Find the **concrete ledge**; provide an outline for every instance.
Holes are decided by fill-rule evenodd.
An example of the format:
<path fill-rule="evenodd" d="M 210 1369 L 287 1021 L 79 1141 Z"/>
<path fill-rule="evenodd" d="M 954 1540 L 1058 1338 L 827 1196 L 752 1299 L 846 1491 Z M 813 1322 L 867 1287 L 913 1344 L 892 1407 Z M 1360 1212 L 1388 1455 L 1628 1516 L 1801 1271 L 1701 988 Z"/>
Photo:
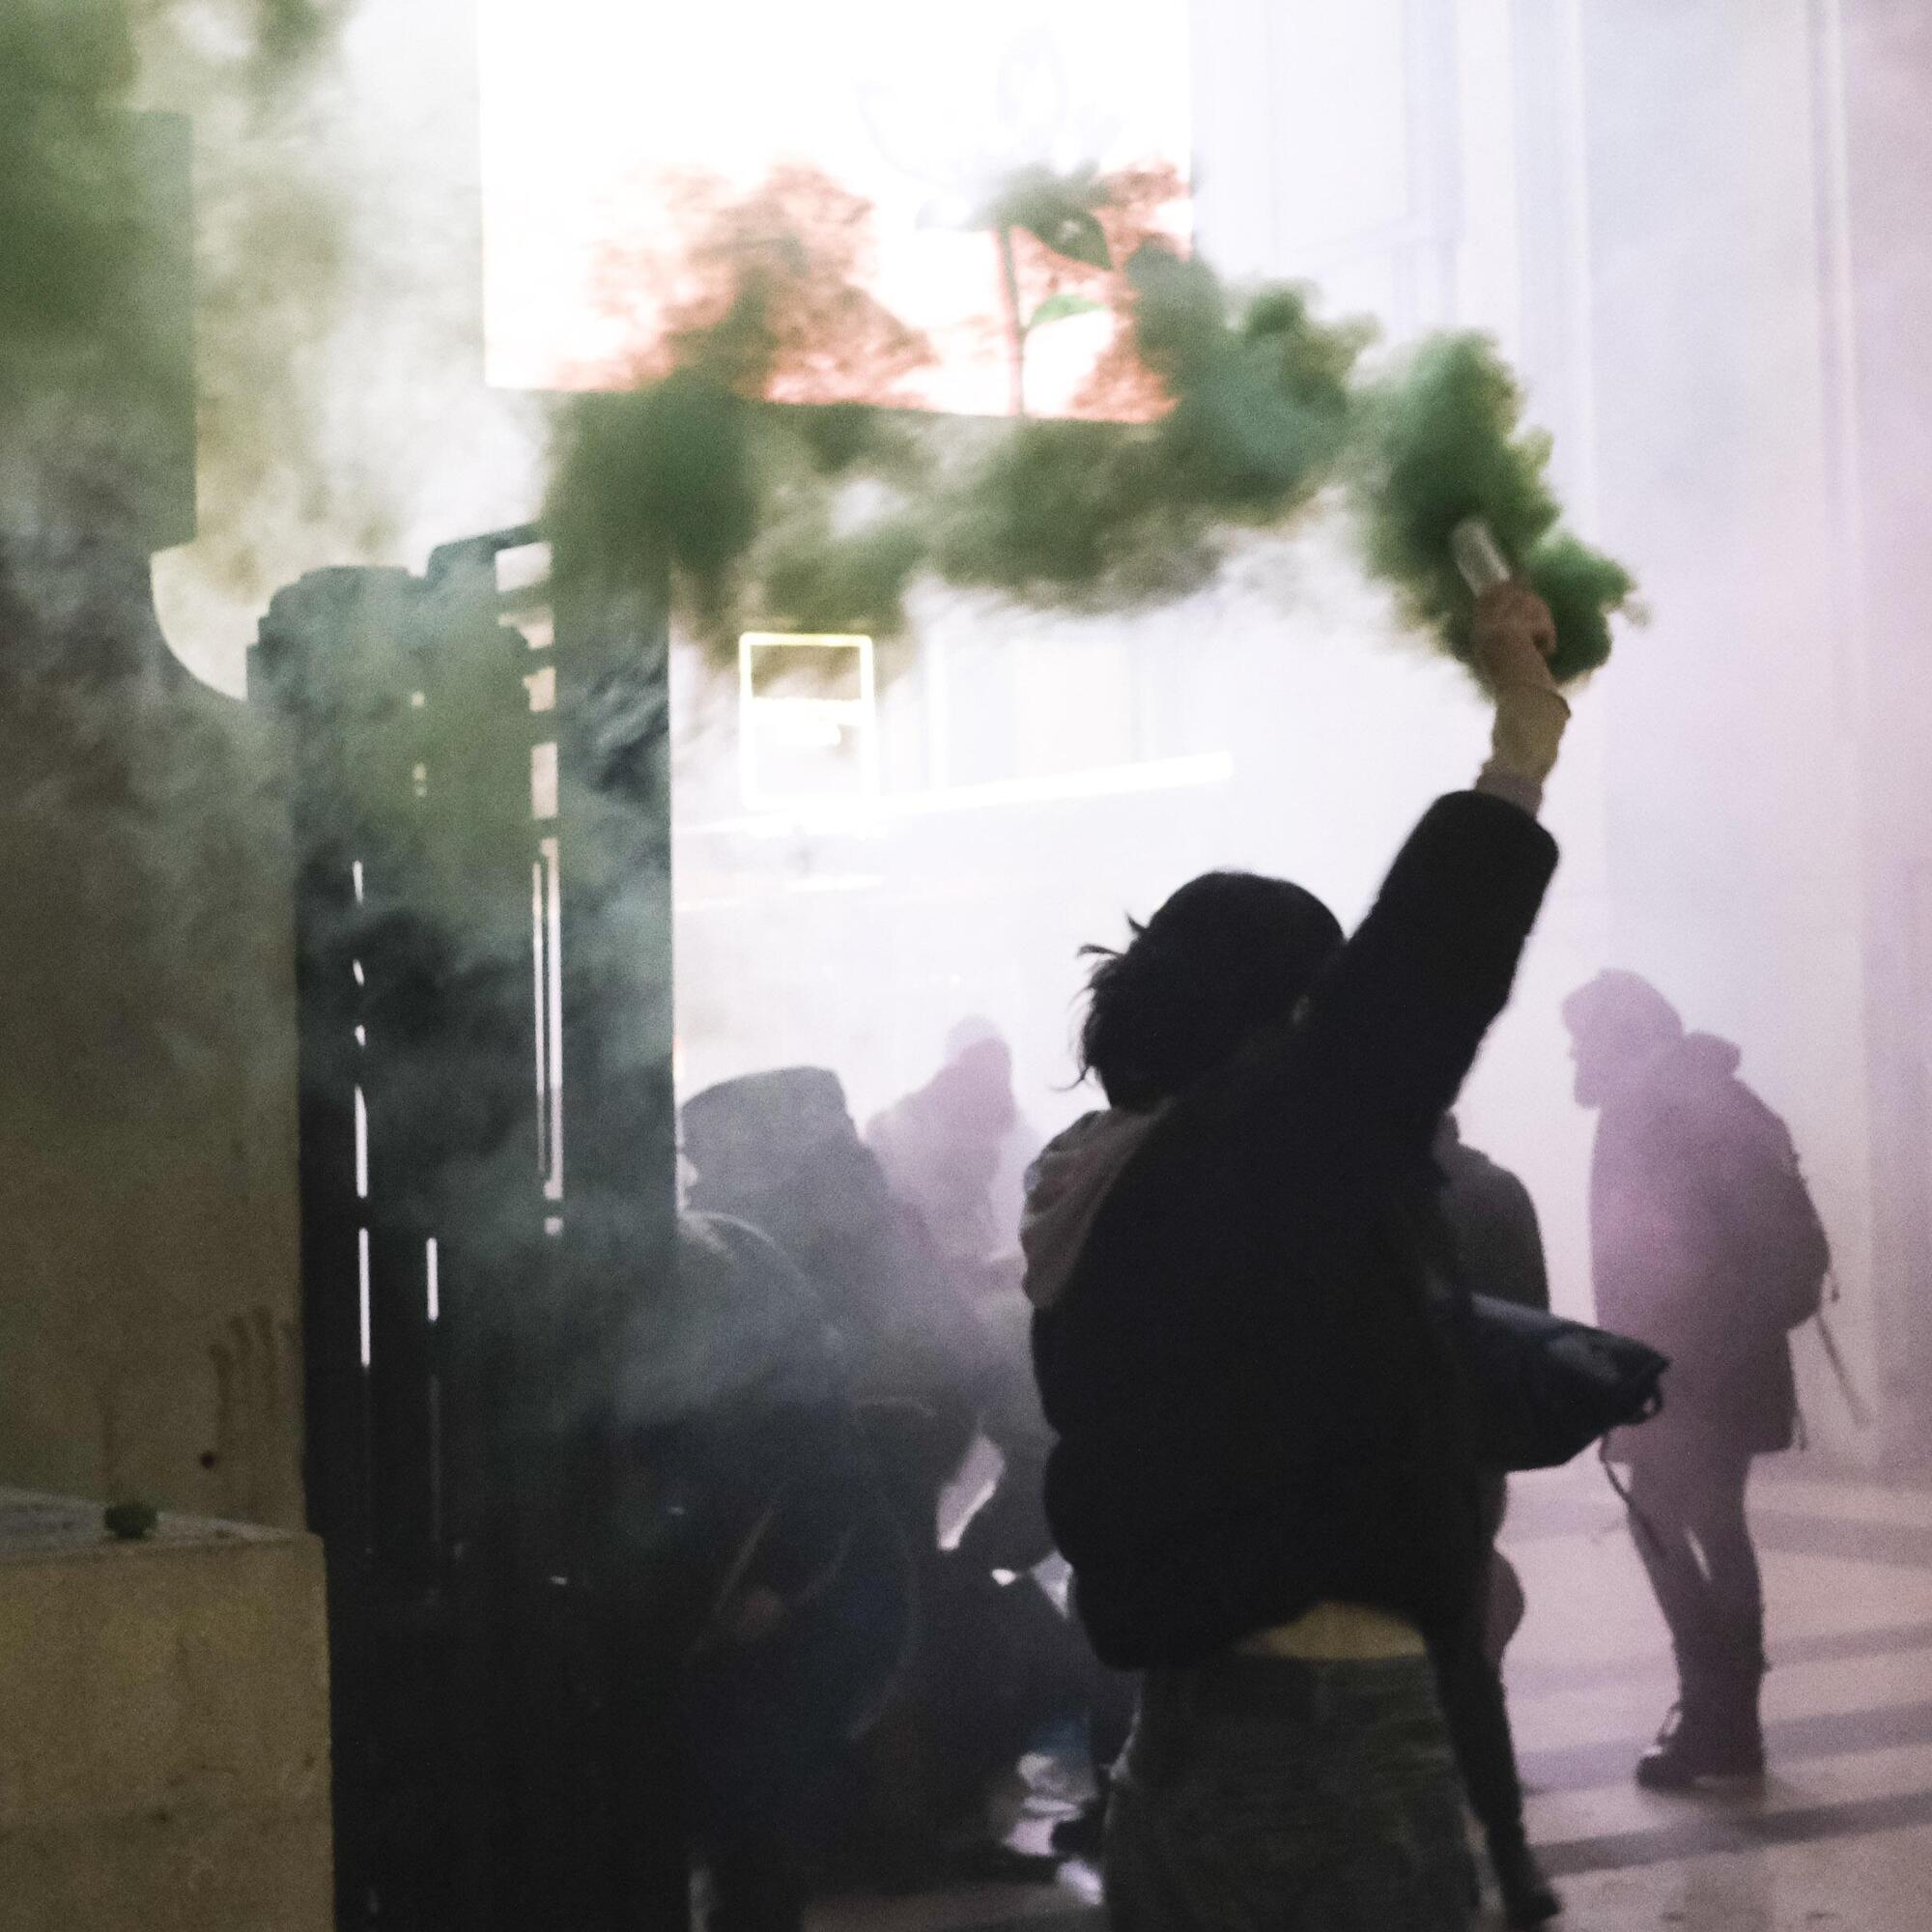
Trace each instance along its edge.
<path fill-rule="evenodd" d="M 323 1553 L 313 1537 L 191 1519 L 164 1518 L 153 1538 L 128 1544 L 106 1536 L 98 1504 L 0 1490 L 0 1924 L 25 1932 L 327 1932 L 333 1920 Z"/>

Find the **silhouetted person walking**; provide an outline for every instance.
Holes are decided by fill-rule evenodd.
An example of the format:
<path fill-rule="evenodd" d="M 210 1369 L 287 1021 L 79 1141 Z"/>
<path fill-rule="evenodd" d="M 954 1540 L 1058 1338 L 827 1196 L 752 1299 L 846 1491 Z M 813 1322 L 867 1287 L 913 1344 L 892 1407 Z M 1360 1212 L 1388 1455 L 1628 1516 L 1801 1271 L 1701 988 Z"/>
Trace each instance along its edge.
<path fill-rule="evenodd" d="M 1687 1788 L 1702 1776 L 1758 1775 L 1765 1766 L 1758 1699 L 1765 1666 L 1762 1582 L 1744 1506 L 1751 1458 L 1791 1446 L 1797 1410 L 1787 1331 L 1816 1311 L 1831 1257 L 1783 1122 L 1737 1078 L 1740 1049 L 1709 1035 L 1689 1035 L 1664 996 L 1634 973 L 1605 972 L 1566 1002 L 1579 1104 L 1600 1110 L 1590 1189 L 1593 1265 L 1599 1319 L 1671 1356 L 1662 1413 L 1618 1437 L 1612 1455 L 1630 1463 L 1634 1535 L 1675 1646 L 1680 1702 L 1635 1776 L 1651 1788 Z"/>

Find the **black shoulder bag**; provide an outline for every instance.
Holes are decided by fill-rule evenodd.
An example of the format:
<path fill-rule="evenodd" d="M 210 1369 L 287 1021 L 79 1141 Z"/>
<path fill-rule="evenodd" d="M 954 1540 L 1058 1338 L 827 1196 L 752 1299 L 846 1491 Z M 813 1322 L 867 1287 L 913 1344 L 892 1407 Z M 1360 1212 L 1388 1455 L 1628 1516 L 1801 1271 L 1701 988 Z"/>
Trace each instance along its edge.
<path fill-rule="evenodd" d="M 1502 1472 L 1559 1466 L 1613 1430 L 1646 1420 L 1662 1406 L 1662 1380 L 1669 1359 L 1644 1343 L 1568 1319 L 1480 1294 L 1438 1288 L 1434 1299 L 1470 1388 L 1479 1461 Z"/>

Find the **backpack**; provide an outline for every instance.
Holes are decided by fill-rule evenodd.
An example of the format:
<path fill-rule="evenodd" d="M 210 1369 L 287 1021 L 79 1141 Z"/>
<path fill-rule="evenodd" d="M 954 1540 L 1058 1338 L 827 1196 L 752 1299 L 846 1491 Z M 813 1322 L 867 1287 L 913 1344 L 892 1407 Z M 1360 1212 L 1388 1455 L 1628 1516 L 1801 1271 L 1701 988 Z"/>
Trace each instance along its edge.
<path fill-rule="evenodd" d="M 1788 1125 L 1772 1109 L 1757 1100 L 1764 1135 L 1756 1169 L 1743 1192 L 1751 1216 L 1746 1246 L 1752 1256 L 1752 1299 L 1787 1332 L 1819 1316 L 1833 1266 L 1831 1245 L 1804 1178 Z"/>

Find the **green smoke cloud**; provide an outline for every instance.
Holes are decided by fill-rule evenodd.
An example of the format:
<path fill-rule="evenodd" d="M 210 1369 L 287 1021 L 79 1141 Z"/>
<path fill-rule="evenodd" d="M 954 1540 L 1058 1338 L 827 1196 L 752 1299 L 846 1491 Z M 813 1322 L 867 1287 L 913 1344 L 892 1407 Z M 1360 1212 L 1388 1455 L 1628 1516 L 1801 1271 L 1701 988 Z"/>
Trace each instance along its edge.
<path fill-rule="evenodd" d="M 306 476 L 311 500 L 326 496 L 310 347 L 337 319 L 347 216 L 329 160 L 300 149 L 316 78 L 355 0 L 10 0 L 0 14 L 0 505 L 15 529 L 61 518 L 122 528 L 156 552 L 195 537 L 197 470 L 217 540 L 199 554 L 235 580 L 260 576 L 265 518 L 283 511 L 292 493 L 263 487 L 270 478 Z"/>
<path fill-rule="evenodd" d="M 677 368 L 631 395 L 582 398 L 564 412 L 545 515 L 565 578 L 669 600 L 684 626 L 727 658 L 740 628 L 856 631 L 887 640 L 904 630 L 910 590 L 922 579 L 1043 607 L 1104 614 L 1183 597 L 1211 579 L 1242 533 L 1289 528 L 1329 483 L 1346 477 L 1357 503 L 1368 568 L 1396 586 L 1406 618 L 1466 662 L 1473 601 L 1453 565 L 1449 535 L 1463 519 L 1481 516 L 1557 618 L 1559 679 L 1586 675 L 1609 655 L 1609 616 L 1627 606 L 1633 582 L 1618 563 L 1559 529 L 1547 437 L 1521 432 L 1516 378 L 1481 336 L 1435 337 L 1378 382 L 1356 379 L 1371 327 L 1318 320 L 1307 290 L 1276 285 L 1237 299 L 1204 263 L 1143 243 L 1108 292 L 1126 327 L 1105 373 L 1120 394 L 1161 404 L 1152 421 L 921 419 L 856 406 L 831 411 L 778 407 L 756 399 L 782 390 L 781 371 L 859 354 L 836 329 L 848 317 L 906 365 L 919 347 L 856 283 L 864 264 L 849 207 L 830 238 L 800 217 L 829 191 L 795 173 L 754 195 L 758 222 L 717 210 L 692 247 L 711 289 L 703 320 L 671 335 Z"/>
<path fill-rule="evenodd" d="M 1128 264 L 1132 349 L 1172 403 L 1156 422 L 1145 426 L 1077 421 L 1028 422 L 1000 435 L 939 507 L 938 569 L 953 584 L 998 590 L 1020 600 L 1089 610 L 1122 610 L 1185 594 L 1213 575 L 1227 535 L 1237 528 L 1280 526 L 1307 506 L 1346 441 L 1350 410 L 1349 375 L 1369 334 L 1361 326 L 1330 327 L 1315 321 L 1303 291 L 1279 287 L 1236 304 L 1205 264 L 1149 245 Z"/>
<path fill-rule="evenodd" d="M 1516 568 L 1549 603 L 1558 635 L 1552 670 L 1560 683 L 1600 668 L 1610 653 L 1609 615 L 1625 607 L 1635 586 L 1621 565 L 1557 527 L 1560 509 L 1548 481 L 1549 438 L 1520 430 L 1521 397 L 1516 379 L 1486 337 L 1457 333 L 1429 339 L 1363 397 L 1352 481 L 1369 567 L 1395 586 L 1407 618 L 1441 639 L 1451 653 L 1467 662 L 1474 600 L 1451 559 L 1450 537 L 1457 525 L 1471 517 L 1484 519 Z"/>
<path fill-rule="evenodd" d="M 112 328 L 128 238 L 127 215 L 134 185 L 132 149 L 122 108 L 135 71 L 132 41 L 125 19 L 106 5 L 80 7 L 67 0 L 16 0 L 0 18 L 0 348 L 12 355 L 86 355 L 99 331 Z"/>
<path fill-rule="evenodd" d="M 1171 405 L 1153 423 L 948 420 L 864 407 L 786 408 L 745 399 L 743 372 L 762 384 L 771 366 L 747 320 L 748 300 L 731 301 L 714 327 L 683 335 L 681 368 L 632 394 L 579 398 L 561 415 L 545 515 L 561 581 L 615 590 L 668 589 L 683 622 L 727 654 L 741 627 L 866 632 L 885 639 L 903 632 L 909 591 L 922 578 L 1036 605 L 1093 611 L 1121 611 L 1180 597 L 1209 580 L 1236 532 L 1287 526 L 1311 503 L 1348 444 L 1352 417 L 1350 376 L 1370 330 L 1317 321 L 1304 291 L 1277 287 L 1236 301 L 1205 265 L 1147 246 L 1127 266 L 1129 339 L 1140 368 Z M 822 267 L 801 274 L 823 294 Z M 811 261 L 810 237 L 797 242 L 799 262 Z"/>
<path fill-rule="evenodd" d="M 3 498 L 14 523 L 44 512 L 49 485 L 86 497 L 97 517 L 131 513 L 158 460 L 157 424 L 186 418 L 190 378 L 184 358 L 171 355 L 165 304 L 155 299 L 164 240 L 149 191 L 147 127 L 127 108 L 136 68 L 132 38 L 123 11 L 101 0 L 16 0 L 0 18 L 0 428 L 6 442 Z"/>

